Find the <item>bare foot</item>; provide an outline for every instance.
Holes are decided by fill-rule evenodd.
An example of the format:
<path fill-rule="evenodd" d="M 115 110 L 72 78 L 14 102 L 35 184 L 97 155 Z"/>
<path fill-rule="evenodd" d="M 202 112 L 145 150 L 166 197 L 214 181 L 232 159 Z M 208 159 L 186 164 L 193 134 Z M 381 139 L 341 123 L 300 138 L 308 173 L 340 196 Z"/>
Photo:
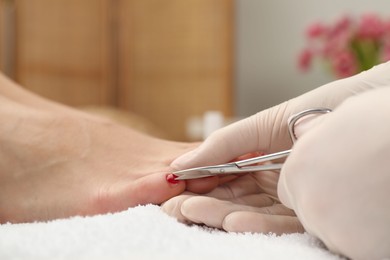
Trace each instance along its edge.
<path fill-rule="evenodd" d="M 152 203 L 159 204 L 184 191 L 186 185 L 183 181 L 173 184 L 166 181 L 166 176 L 170 171 L 169 165 L 179 155 L 195 147 L 193 145 L 156 139 L 139 133 L 106 120 L 102 120 L 76 113 L 49 112 L 23 105 L 1 96 L 0 117 L 3 122 L 0 127 L 0 222 L 24 222 L 62 218 L 77 215 L 89 215 L 123 210 L 134 205 Z"/>

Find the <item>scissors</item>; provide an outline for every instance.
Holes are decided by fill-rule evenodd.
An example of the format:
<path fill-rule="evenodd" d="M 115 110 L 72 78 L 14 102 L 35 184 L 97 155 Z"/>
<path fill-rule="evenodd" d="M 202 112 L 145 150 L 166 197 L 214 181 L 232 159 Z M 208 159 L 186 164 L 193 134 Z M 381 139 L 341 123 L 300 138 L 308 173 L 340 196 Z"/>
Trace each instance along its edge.
<path fill-rule="evenodd" d="M 291 149 L 270 154 L 234 162 L 224 164 L 200 167 L 193 168 L 172 172 L 176 176 L 175 180 L 184 180 L 195 179 L 213 176 L 227 175 L 234 174 L 254 172 L 260 171 L 279 170 L 283 167 L 283 163 L 272 163 L 273 160 L 284 158 L 290 155 Z M 301 118 L 311 114 L 323 114 L 331 112 L 331 110 L 326 108 L 312 108 L 293 115 L 287 120 L 287 123 L 289 135 L 293 143 L 297 140 L 295 132 L 295 124 Z M 260 164 L 266 162 L 272 162 L 268 164 Z"/>

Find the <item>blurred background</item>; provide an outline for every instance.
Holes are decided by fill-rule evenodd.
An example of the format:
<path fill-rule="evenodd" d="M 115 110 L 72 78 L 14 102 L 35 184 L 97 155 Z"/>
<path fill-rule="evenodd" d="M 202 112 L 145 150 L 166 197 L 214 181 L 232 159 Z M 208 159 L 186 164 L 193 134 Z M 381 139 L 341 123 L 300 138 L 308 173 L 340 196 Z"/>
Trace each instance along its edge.
<path fill-rule="evenodd" d="M 316 21 L 330 22 L 345 14 L 352 15 L 371 13 L 390 17 L 390 4 L 388 0 L 332 0 L 324 1 L 302 0 L 292 1 L 274 0 L 42 0 L 0 0 L 0 65 L 3 72 L 30 90 L 48 98 L 95 113 L 107 115 L 138 129 L 165 138 L 184 141 L 202 139 L 206 122 L 212 130 L 237 118 L 245 117 L 298 95 L 335 79 L 334 75 L 320 66 L 315 66 L 307 73 L 302 73 L 297 64 L 299 54 L 306 43 L 305 32 L 310 24 Z"/>

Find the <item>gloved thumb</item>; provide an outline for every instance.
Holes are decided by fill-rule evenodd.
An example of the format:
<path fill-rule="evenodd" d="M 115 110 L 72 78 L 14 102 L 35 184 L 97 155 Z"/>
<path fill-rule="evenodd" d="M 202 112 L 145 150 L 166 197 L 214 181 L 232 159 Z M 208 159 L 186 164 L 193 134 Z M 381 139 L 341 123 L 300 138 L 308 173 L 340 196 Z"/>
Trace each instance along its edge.
<path fill-rule="evenodd" d="M 294 127 L 294 132 L 297 139 L 301 138 L 303 136 L 312 129 L 320 124 L 326 118 L 327 114 L 311 114 L 302 118 L 297 121 Z"/>
<path fill-rule="evenodd" d="M 305 135 L 311 132 L 314 128 L 319 127 L 329 114 L 311 114 L 301 118 L 296 123 L 294 127 L 295 131 L 294 132 L 298 142 L 305 137 Z M 285 170 L 284 166 L 281 172 L 278 184 L 278 196 L 280 200 L 285 206 L 295 210 L 294 199 L 290 190 L 291 183 L 289 183 L 288 178 L 290 181 L 295 172 L 290 172 Z M 290 158 L 288 158 L 286 162 L 285 161 L 285 166 L 290 163 L 291 163 Z M 291 154 L 289 157 L 292 158 Z"/>
<path fill-rule="evenodd" d="M 213 133 L 197 148 L 179 157 L 171 163 L 171 168 L 179 170 L 194 167 L 211 165 L 229 162 L 235 158 L 245 154 L 257 151 L 258 145 L 258 131 L 256 115 L 254 115 L 218 130 Z"/>

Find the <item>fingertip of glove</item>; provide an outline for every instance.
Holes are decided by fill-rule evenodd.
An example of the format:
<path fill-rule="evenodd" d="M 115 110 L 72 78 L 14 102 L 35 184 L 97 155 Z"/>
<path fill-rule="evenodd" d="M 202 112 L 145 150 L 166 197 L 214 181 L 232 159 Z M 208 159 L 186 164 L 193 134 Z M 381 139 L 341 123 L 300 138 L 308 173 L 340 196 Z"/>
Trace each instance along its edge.
<path fill-rule="evenodd" d="M 184 154 L 175 159 L 170 165 L 171 168 L 175 170 L 179 170 L 187 168 L 191 167 L 189 166 L 191 165 L 196 153 L 196 149 L 195 149 Z"/>

